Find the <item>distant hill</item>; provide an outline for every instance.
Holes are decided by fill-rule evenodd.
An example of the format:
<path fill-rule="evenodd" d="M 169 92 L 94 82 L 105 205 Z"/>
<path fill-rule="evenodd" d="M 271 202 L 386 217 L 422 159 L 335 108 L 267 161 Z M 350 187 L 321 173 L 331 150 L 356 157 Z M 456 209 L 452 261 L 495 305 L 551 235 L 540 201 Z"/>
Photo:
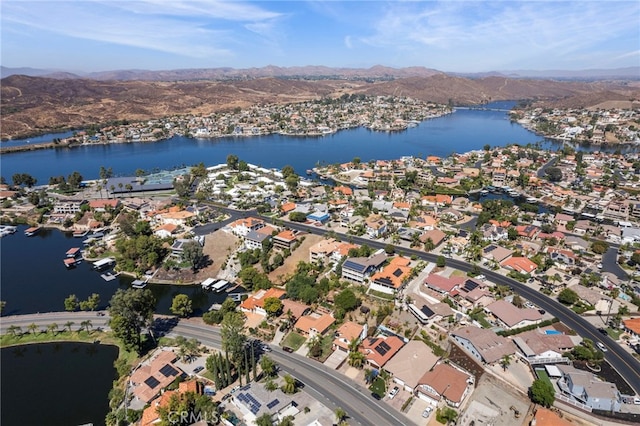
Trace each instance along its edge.
<path fill-rule="evenodd" d="M 33 77 L 22 75 L 13 75 L 0 80 L 0 122 L 3 138 L 32 134 L 62 127 L 80 127 L 92 123 L 105 123 L 115 120 L 144 120 L 178 114 L 205 114 L 260 104 L 297 102 L 331 96 L 354 93 L 403 96 L 440 103 L 467 104 L 479 104 L 492 101 L 529 99 L 567 106 L 586 107 L 613 102 L 640 100 L 640 82 L 618 81 L 567 81 L 532 79 L 517 79 L 499 76 L 472 79 L 447 75 L 423 68 L 403 69 L 408 73 L 434 73 L 428 76 L 383 78 L 396 70 L 391 68 L 374 67 L 367 70 L 369 78 L 346 77 L 350 69 L 342 69 L 343 77 L 310 79 L 273 77 L 227 79 L 223 80 L 205 79 L 167 81 L 165 76 L 174 74 L 165 74 L 161 81 L 130 79 L 120 81 L 77 78 L 69 74 L 56 74 L 59 78 Z M 321 75 L 333 68 L 316 67 L 315 72 Z M 186 70 L 187 75 L 193 77 L 204 70 Z M 271 66 L 270 73 L 279 74 L 281 69 Z M 145 71 L 129 71 L 129 77 Z M 295 68 L 286 68 L 291 73 L 301 71 Z"/>

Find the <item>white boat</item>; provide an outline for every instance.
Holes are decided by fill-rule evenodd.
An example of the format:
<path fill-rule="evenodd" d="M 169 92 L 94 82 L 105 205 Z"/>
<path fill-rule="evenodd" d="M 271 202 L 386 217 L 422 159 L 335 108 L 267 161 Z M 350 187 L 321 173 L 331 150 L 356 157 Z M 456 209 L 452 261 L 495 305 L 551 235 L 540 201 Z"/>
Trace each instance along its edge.
<path fill-rule="evenodd" d="M 527 203 L 532 203 L 530 204 L 536 203 L 539 201 L 534 197 L 527 197 L 526 200 Z"/>
<path fill-rule="evenodd" d="M 132 283 L 132 287 L 137 289 L 141 289 L 146 287 L 147 284 L 146 281 L 140 280 L 134 280 Z"/>
<path fill-rule="evenodd" d="M 15 233 L 17 231 L 17 227 L 13 226 L 5 225 L 0 225 L 0 237 L 1 237 Z"/>

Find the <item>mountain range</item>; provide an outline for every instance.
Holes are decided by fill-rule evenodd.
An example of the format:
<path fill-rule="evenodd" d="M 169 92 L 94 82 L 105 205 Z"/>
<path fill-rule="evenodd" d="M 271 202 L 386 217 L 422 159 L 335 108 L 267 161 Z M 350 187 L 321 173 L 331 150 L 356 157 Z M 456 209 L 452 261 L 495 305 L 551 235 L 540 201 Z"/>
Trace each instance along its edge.
<path fill-rule="evenodd" d="M 421 67 L 404 68 L 399 70 L 380 66 L 364 70 L 343 68 L 313 67 L 290 68 L 270 67 L 248 70 L 225 69 L 157 71 L 129 71 L 106 73 L 90 78 L 59 72 L 43 76 L 11 75 L 0 80 L 0 125 L 3 139 L 29 136 L 65 128 L 77 128 L 119 120 L 144 120 L 182 114 L 207 114 L 260 104 L 301 102 L 306 100 L 353 94 L 404 96 L 432 102 L 461 105 L 478 104 L 500 100 L 530 100 L 545 106 L 585 108 L 605 105 L 626 108 L 640 108 L 640 80 L 632 78 L 572 80 L 522 78 L 494 75 L 474 78 L 452 75 Z M 20 69 L 34 73 L 33 69 Z"/>

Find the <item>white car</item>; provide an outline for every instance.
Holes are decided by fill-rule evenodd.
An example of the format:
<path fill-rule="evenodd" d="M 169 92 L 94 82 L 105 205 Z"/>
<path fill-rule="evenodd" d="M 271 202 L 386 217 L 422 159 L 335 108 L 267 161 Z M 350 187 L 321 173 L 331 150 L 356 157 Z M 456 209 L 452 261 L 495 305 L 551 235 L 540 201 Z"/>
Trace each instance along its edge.
<path fill-rule="evenodd" d="M 398 386 L 396 386 L 389 392 L 388 397 L 389 399 L 393 399 L 397 394 L 399 391 L 399 390 Z"/>
<path fill-rule="evenodd" d="M 604 344 L 600 342 L 596 342 L 597 347 L 603 352 L 607 352 L 608 350 Z"/>
<path fill-rule="evenodd" d="M 431 406 L 428 406 L 422 413 L 422 417 L 424 418 L 428 418 L 433 410 Z"/>

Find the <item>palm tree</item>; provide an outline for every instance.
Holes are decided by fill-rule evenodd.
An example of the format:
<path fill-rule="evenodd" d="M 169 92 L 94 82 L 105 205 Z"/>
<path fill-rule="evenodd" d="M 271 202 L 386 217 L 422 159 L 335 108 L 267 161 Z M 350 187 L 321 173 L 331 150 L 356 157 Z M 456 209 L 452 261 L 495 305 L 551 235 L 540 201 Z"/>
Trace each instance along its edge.
<path fill-rule="evenodd" d="M 34 323 L 31 323 L 28 327 L 29 332 L 33 334 L 35 334 L 36 330 L 38 330 L 38 326 Z"/>
<path fill-rule="evenodd" d="M 505 372 L 506 370 L 511 363 L 511 356 L 509 355 L 504 355 L 500 362 L 500 364 L 502 367 Z"/>
<path fill-rule="evenodd" d="M 282 386 L 282 391 L 287 394 L 292 394 L 296 392 L 297 388 L 297 382 L 295 378 L 288 374 L 285 374 L 283 378 L 285 383 Z"/>
<path fill-rule="evenodd" d="M 367 384 L 372 383 L 377 375 L 376 371 L 372 369 L 365 369 L 364 371 L 364 375 L 366 383 Z"/>
<path fill-rule="evenodd" d="M 7 333 L 13 336 L 15 336 L 22 333 L 22 331 L 21 327 L 14 325 L 12 325 L 7 328 Z"/>
<path fill-rule="evenodd" d="M 92 327 L 91 320 L 85 320 L 80 323 L 80 331 L 84 328 L 88 332 L 90 327 Z"/>
<path fill-rule="evenodd" d="M 334 412 L 336 419 L 338 424 L 340 424 L 346 419 L 347 415 L 346 411 L 340 407 L 337 407 Z"/>
<path fill-rule="evenodd" d="M 59 327 L 57 323 L 52 323 L 47 327 L 47 331 L 51 333 L 56 333 L 57 335 L 57 331 Z"/>
<path fill-rule="evenodd" d="M 361 368 L 364 364 L 366 359 L 365 355 L 361 352 L 357 351 L 353 351 L 349 353 L 348 358 L 348 362 L 350 366 L 357 368 Z"/>
<path fill-rule="evenodd" d="M 71 332 L 71 328 L 75 323 L 72 321 L 67 321 L 64 326 L 65 326 L 66 329 L 67 327 L 68 332 Z"/>
<path fill-rule="evenodd" d="M 271 392 L 277 389 L 278 387 L 274 380 L 271 378 L 270 378 L 266 381 L 265 385 L 265 389 L 270 392 Z"/>
<path fill-rule="evenodd" d="M 350 352 L 357 351 L 358 349 L 359 344 L 359 340 L 356 336 L 356 338 L 351 339 L 348 345 L 348 348 Z"/>

